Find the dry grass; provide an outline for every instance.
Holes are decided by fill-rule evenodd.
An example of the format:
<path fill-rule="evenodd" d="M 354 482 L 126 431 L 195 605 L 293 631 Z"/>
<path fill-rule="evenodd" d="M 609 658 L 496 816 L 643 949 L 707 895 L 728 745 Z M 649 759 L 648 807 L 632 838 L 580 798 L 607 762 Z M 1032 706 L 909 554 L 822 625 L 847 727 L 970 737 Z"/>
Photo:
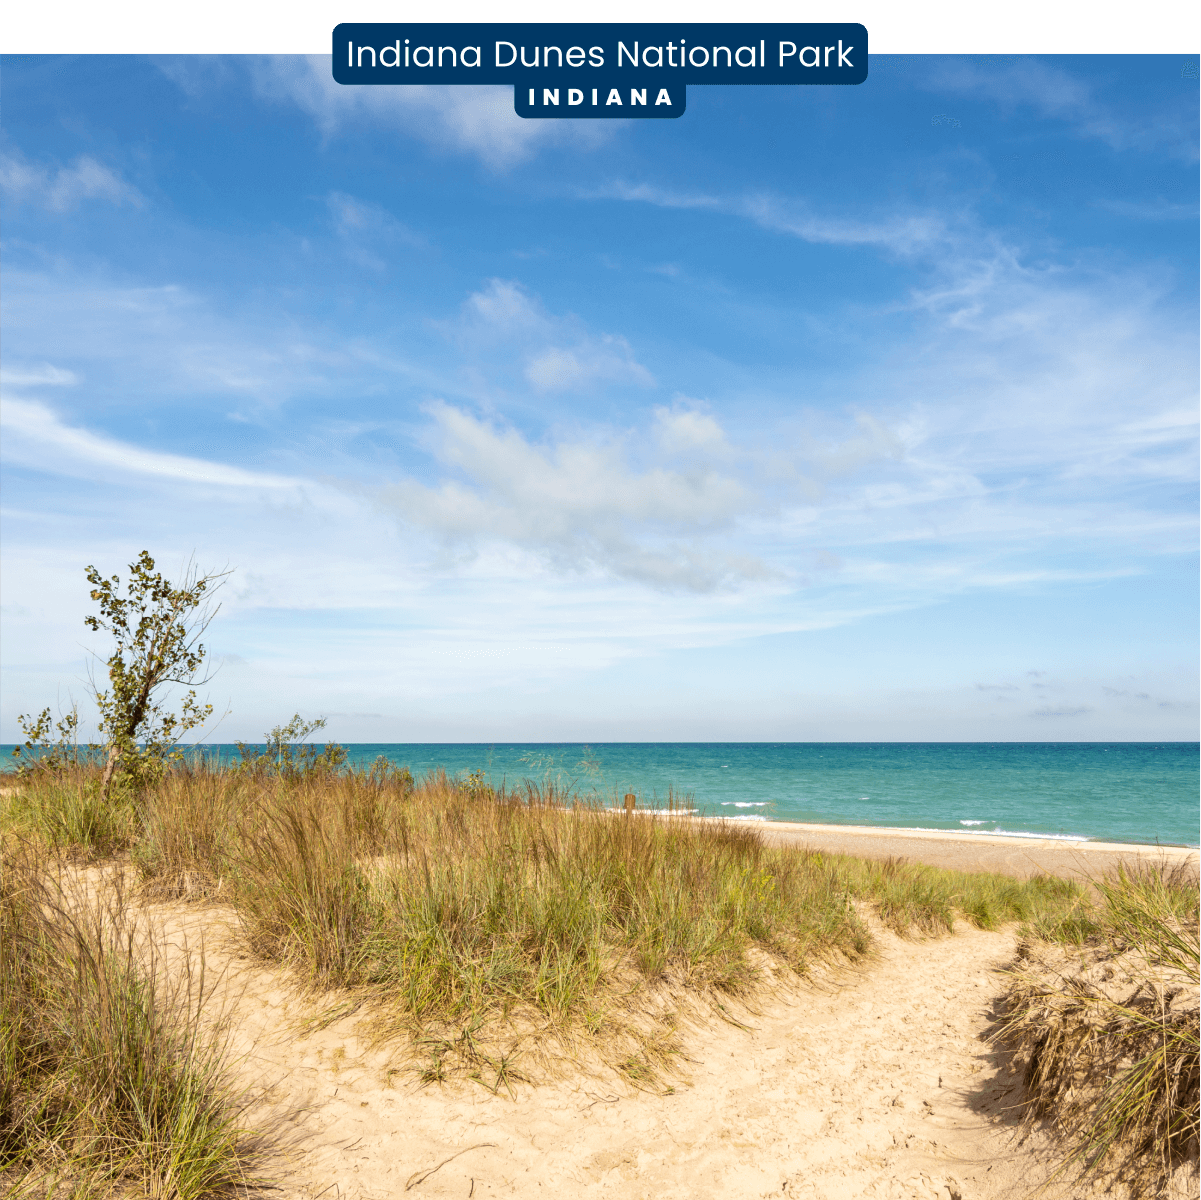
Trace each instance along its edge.
<path fill-rule="evenodd" d="M 298 985 L 321 997 L 315 1025 L 359 1012 L 365 1034 L 408 1042 L 414 1074 L 426 1084 L 464 1075 L 495 1091 L 580 1063 L 607 1064 L 635 1086 L 662 1088 L 681 1062 L 683 1025 L 717 1016 L 731 1020 L 774 988 L 791 987 L 817 964 L 852 963 L 872 952 L 866 912 L 907 937 L 948 934 L 957 918 L 987 929 L 1020 919 L 1047 929 L 1078 918 L 1084 893 L 1069 881 L 952 872 L 894 860 L 882 863 L 766 844 L 753 825 L 693 821 L 682 814 L 612 813 L 559 790 L 556 780 L 493 792 L 477 774 L 461 782 L 438 775 L 420 782 L 381 766 L 370 772 L 175 769 L 151 789 L 99 806 L 95 770 L 38 777 L 5 801 L 0 817 L 14 863 L 4 919 L 23 931 L 4 958 L 5 1085 L 2 1127 L 9 1179 L 46 1182 L 45 1162 L 62 1162 L 61 1180 L 84 1180 L 88 1195 L 138 1181 L 150 1195 L 199 1197 L 240 1186 L 255 1153 L 224 1083 L 215 1047 L 203 1041 L 195 988 L 171 989 L 143 949 L 136 953 L 118 913 L 88 925 L 46 890 L 56 862 L 122 861 L 136 869 L 142 899 L 219 900 L 235 909 L 247 949 L 262 962 L 287 966 Z"/>
<path fill-rule="evenodd" d="M 1064 1166 L 1122 1180 L 1139 1196 L 1165 1194 L 1175 1173 L 1196 1163 L 1199 1131 L 1198 886 L 1193 872 L 1148 868 L 1123 869 L 1095 883 L 1100 901 L 1035 923 L 1024 943 L 1007 1001 L 1008 1014 L 1002 1036 L 1026 1058 L 1027 1119 L 1050 1119 L 1070 1150 Z"/>
<path fill-rule="evenodd" d="M 462 1068 L 497 1087 L 516 1075 L 517 1046 L 528 1059 L 536 1045 L 586 1046 L 637 1081 L 655 1078 L 674 1052 L 681 1015 L 698 1008 L 730 1015 L 729 1004 L 803 976 L 815 963 L 857 960 L 872 943 L 860 914 L 866 908 L 902 935 L 949 933 L 957 916 L 987 929 L 1012 920 L 1052 921 L 1078 902 L 1079 888 L 1066 881 L 951 872 L 895 860 L 883 863 L 767 845 L 751 825 L 699 822 L 672 814 L 614 814 L 560 791 L 553 779 L 495 792 L 476 774 L 461 782 L 435 775 L 415 787 L 407 772 L 178 770 L 101 822 L 84 823 L 65 815 L 88 809 L 91 781 L 83 774 L 31 786 L 10 811 L 9 820 L 74 853 L 98 855 L 125 848 L 155 898 L 220 898 L 237 909 L 248 947 L 263 961 L 289 966 L 300 983 L 315 990 L 341 989 L 374 1014 L 377 1033 L 411 1037 L 430 1080 Z"/>
<path fill-rule="evenodd" d="M 198 1200 L 247 1190 L 264 1144 L 242 1128 L 239 1099 L 232 1094 L 222 1066 L 220 1025 L 204 1019 L 206 993 L 202 967 L 188 957 L 182 971 L 165 972 L 161 960 L 136 932 L 120 888 L 88 893 L 69 884 L 72 874 L 41 848 L 6 835 L 0 850 L 0 1186 L 11 1196 L 151 1196 L 169 1200 Z"/>

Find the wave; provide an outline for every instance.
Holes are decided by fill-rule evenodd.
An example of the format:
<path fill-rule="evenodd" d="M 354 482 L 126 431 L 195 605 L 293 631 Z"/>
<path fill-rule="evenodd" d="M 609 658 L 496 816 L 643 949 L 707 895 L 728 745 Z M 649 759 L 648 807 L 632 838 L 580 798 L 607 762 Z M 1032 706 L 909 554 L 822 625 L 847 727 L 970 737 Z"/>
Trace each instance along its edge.
<path fill-rule="evenodd" d="M 1088 835 L 1058 834 L 1023 831 L 1012 831 L 1000 829 L 986 830 L 972 830 L 977 835 L 1071 842 L 1084 842 L 1096 840 Z M 928 827 L 898 827 L 893 828 L 918 832 L 949 833 L 959 832 L 952 829 Z"/>

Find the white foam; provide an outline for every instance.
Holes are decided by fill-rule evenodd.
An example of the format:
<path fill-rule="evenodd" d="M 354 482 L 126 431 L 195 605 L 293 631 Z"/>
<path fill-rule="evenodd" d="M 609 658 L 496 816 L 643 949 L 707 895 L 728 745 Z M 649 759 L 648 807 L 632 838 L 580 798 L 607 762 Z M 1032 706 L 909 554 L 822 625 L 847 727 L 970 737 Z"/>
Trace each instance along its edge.
<path fill-rule="evenodd" d="M 761 807 L 765 806 L 770 802 L 720 802 L 722 806 L 732 806 L 740 808 L 753 807 Z"/>
<path fill-rule="evenodd" d="M 980 820 L 960 820 L 959 824 L 966 826 L 979 826 L 987 823 L 986 821 Z"/>
<path fill-rule="evenodd" d="M 1087 835 L 1055 834 L 1022 831 L 1010 831 L 999 829 L 993 830 L 978 830 L 972 831 L 978 836 L 991 836 L 1071 842 L 1085 842 L 1094 840 Z M 957 831 L 927 827 L 894 827 L 919 832 L 927 832 L 947 834 Z"/>

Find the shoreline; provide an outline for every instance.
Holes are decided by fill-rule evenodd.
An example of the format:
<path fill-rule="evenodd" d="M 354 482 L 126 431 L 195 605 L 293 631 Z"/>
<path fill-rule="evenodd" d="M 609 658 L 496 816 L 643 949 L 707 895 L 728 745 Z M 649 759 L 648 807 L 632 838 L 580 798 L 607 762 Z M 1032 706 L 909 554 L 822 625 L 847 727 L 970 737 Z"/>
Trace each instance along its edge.
<path fill-rule="evenodd" d="M 637 811 L 669 817 L 686 816 L 688 820 L 733 824 L 760 830 L 769 845 L 803 847 L 826 852 L 879 860 L 901 858 L 931 866 L 970 872 L 992 872 L 1024 878 L 1045 874 L 1087 881 L 1123 863 L 1152 862 L 1201 874 L 1201 849 L 1188 846 L 1113 842 L 971 832 L 918 830 L 875 826 L 834 825 L 693 815 L 646 808 Z"/>
<path fill-rule="evenodd" d="M 1144 842 L 1121 842 L 1084 835 L 1055 835 L 1010 831 L 944 830 L 914 827 L 849 825 L 779 820 L 761 820 L 754 824 L 781 830 L 797 830 L 897 836 L 921 839 L 944 839 L 989 845 L 1034 842 L 1041 846 L 1068 849 L 1082 848 L 1129 853 L 1143 853 L 1165 851 L 1195 856 L 1201 852 L 1201 845 L 1152 841 Z M 736 821 L 747 819 L 719 817 L 715 819 Z"/>
<path fill-rule="evenodd" d="M 884 827 L 818 825 L 775 821 L 754 822 L 772 845 L 805 845 L 815 849 L 877 859 L 905 858 L 932 866 L 969 871 L 989 871 L 1026 878 L 1040 873 L 1070 878 L 1090 879 L 1123 863 L 1153 862 L 1199 872 L 1199 852 L 1197 848 L 1148 844 L 1054 839 L 987 834 L 895 829 Z"/>

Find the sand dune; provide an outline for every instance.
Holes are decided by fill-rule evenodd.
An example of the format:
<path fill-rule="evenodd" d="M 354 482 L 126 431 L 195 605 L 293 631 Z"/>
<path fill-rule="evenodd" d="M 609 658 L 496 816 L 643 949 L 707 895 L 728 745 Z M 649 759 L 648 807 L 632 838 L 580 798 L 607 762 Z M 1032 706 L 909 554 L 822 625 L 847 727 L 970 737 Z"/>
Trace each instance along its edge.
<path fill-rule="evenodd" d="M 514 1099 L 470 1083 L 420 1087 L 413 1082 L 403 1048 L 371 1051 L 357 1038 L 353 1016 L 306 1036 L 297 1029 L 309 1007 L 291 992 L 283 975 L 225 955 L 219 948 L 222 925 L 232 934 L 228 913 L 173 905 L 155 908 L 171 944 L 207 944 L 210 969 L 224 965 L 223 988 L 233 1003 L 240 1077 L 249 1085 L 272 1085 L 264 1112 L 292 1113 L 284 1128 L 291 1148 L 283 1195 L 290 1198 L 489 1197 L 749 1198 L 770 1197 L 1002 1200 L 1023 1195 L 1048 1175 L 1053 1156 L 1041 1135 L 1021 1141 L 1015 1118 L 1018 1083 L 988 1038 L 1016 945 L 1012 932 L 989 933 L 963 927 L 953 936 L 911 943 L 877 928 L 879 955 L 869 966 L 839 972 L 769 1004 L 742 1029 L 726 1023 L 687 1034 L 687 1076 L 668 1094 L 635 1091 L 612 1075 L 518 1088 Z M 1087 1188 L 1056 1187 L 1044 1195 L 1083 1198 L 1094 1194 Z"/>
<path fill-rule="evenodd" d="M 233 911 L 211 904 L 170 903 L 141 910 L 170 959 L 204 948 L 208 978 L 220 977 L 211 1011 L 226 1007 L 238 1081 L 262 1095 L 255 1116 L 274 1123 L 288 1152 L 273 1168 L 287 1200 L 383 1200 L 390 1197 L 592 1197 L 738 1200 L 765 1197 L 895 1200 L 1005 1200 L 1030 1194 L 1049 1174 L 1057 1158 L 1045 1135 L 1019 1136 L 1020 1082 L 990 1038 L 1017 945 L 1014 931 L 983 932 L 960 923 L 952 936 L 910 942 L 874 925 L 877 952 L 872 962 L 823 973 L 741 1016 L 748 1029 L 719 1021 L 683 1029 L 686 1061 L 671 1090 L 637 1091 L 610 1070 L 494 1095 L 471 1081 L 421 1087 L 415 1080 L 410 1047 L 402 1043 L 372 1050 L 357 1035 L 355 1014 L 305 1033 L 315 1002 L 298 995 L 285 974 L 244 957 Z M 1086 874 L 1138 855 L 1197 862 L 1189 851 L 998 844 L 988 838 L 760 825 L 767 837 L 869 855 L 897 854 L 942 866 Z M 1052 1200 L 1090 1200 L 1100 1188 L 1061 1182 L 1041 1193 Z M 97 887 L 106 871 L 93 868 L 84 879 Z M 1179 1195 L 1197 1196 L 1195 1172 Z"/>

